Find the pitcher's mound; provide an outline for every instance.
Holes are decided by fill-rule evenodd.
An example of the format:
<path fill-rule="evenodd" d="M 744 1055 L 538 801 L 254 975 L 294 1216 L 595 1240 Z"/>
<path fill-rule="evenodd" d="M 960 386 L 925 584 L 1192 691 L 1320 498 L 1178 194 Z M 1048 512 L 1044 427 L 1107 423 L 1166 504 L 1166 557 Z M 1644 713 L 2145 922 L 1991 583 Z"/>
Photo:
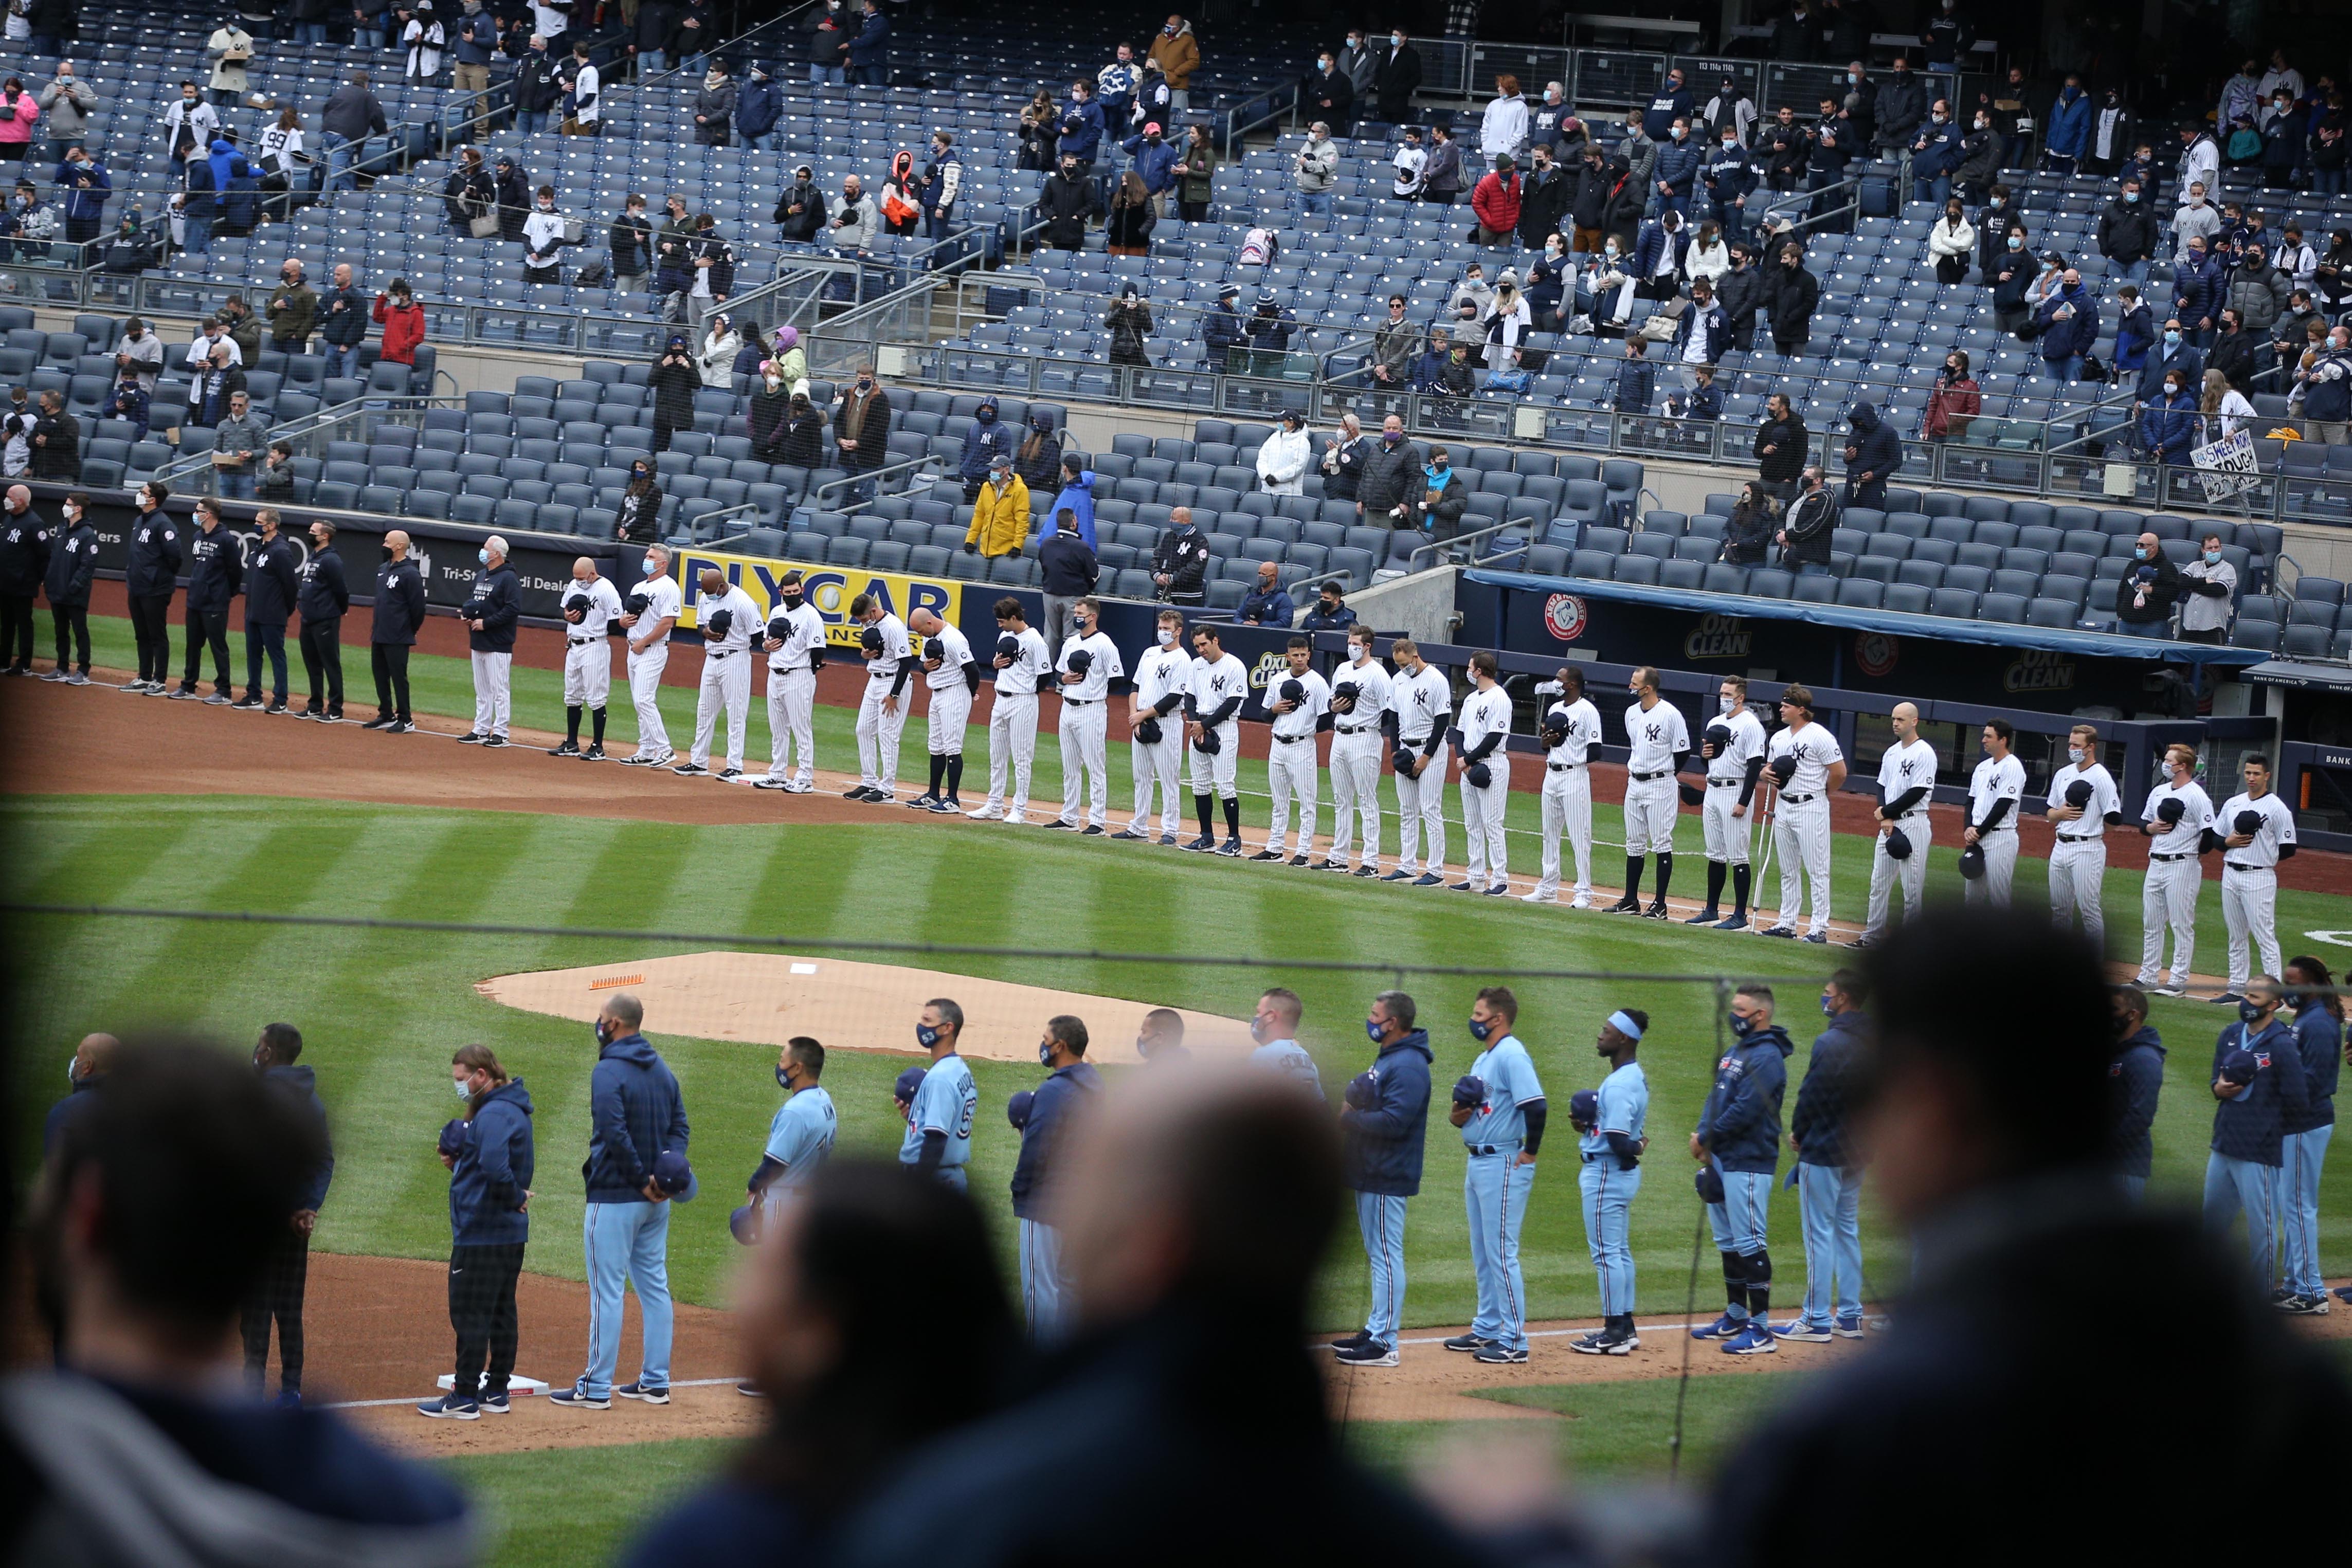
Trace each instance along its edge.
<path fill-rule="evenodd" d="M 780 1046 L 795 1035 L 811 1035 L 828 1048 L 922 1054 L 913 1036 L 918 1012 L 932 998 L 952 998 L 967 1018 L 959 1051 L 968 1058 L 1033 1063 L 1045 1021 L 1058 1014 L 1075 1014 L 1087 1025 L 1089 1061 L 1137 1063 L 1134 1042 L 1144 1017 L 1155 1004 L 871 962 L 720 951 L 496 977 L 478 985 L 480 994 L 511 1007 L 592 1023 L 608 994 L 625 990 L 644 1002 L 646 1027 L 655 1032 Z M 1196 1051 L 1224 1052 L 1249 1049 L 1248 1025 L 1239 1020 L 1179 1009 L 1186 1026 L 1186 1045 Z"/>

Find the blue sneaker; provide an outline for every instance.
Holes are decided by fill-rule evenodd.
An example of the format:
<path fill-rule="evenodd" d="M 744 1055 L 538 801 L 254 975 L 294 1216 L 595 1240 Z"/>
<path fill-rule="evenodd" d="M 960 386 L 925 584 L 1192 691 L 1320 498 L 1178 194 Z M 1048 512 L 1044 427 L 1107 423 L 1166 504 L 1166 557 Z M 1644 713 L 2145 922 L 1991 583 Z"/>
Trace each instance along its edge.
<path fill-rule="evenodd" d="M 1814 1343 L 1828 1343 L 1833 1337 L 1830 1327 L 1811 1325 L 1801 1320 L 1771 1326 L 1770 1333 L 1779 1340 Z"/>
<path fill-rule="evenodd" d="M 1423 874 L 1414 880 L 1411 885 L 1419 887 L 1438 886 L 1443 885 L 1444 880 L 1441 874 L 1432 873 Z"/>
<path fill-rule="evenodd" d="M 577 1387 L 551 1393 L 547 1397 L 551 1406 L 570 1410 L 608 1410 L 612 1407 L 609 1396 L 602 1397 L 593 1396 Z"/>
<path fill-rule="evenodd" d="M 1753 1355 L 1777 1353 L 1778 1342 L 1771 1331 L 1750 1323 L 1738 1334 L 1726 1341 L 1721 1346 L 1722 1354 L 1733 1355 Z"/>
<path fill-rule="evenodd" d="M 510 1413 L 511 1406 L 509 1393 L 503 1389 L 496 1393 L 485 1393 L 479 1396 L 478 1403 L 484 1415 L 503 1415 Z"/>
<path fill-rule="evenodd" d="M 1727 1312 L 1713 1322 L 1690 1331 L 1692 1338 L 1700 1340 L 1729 1339 L 1744 1333 L 1748 1327 L 1748 1320 L 1744 1317 L 1734 1317 Z"/>
<path fill-rule="evenodd" d="M 1865 1335 L 1860 1315 L 1837 1317 L 1831 1332 L 1837 1338 L 1859 1340 Z"/>
<path fill-rule="evenodd" d="M 475 1420 L 479 1419 L 480 1410 L 476 1401 L 453 1394 L 416 1406 L 418 1414 L 428 1418 L 441 1419 Z"/>

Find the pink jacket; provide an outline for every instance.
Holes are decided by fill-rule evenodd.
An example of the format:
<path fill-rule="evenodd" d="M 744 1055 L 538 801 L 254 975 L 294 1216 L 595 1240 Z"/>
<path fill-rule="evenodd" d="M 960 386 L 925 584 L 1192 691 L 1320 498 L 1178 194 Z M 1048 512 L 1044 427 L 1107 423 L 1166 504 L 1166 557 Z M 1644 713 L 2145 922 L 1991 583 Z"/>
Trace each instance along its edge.
<path fill-rule="evenodd" d="M 38 100 L 32 93 L 26 91 L 18 93 L 14 102 L 15 116 L 9 119 L 0 119 L 0 144 L 19 144 L 30 141 L 33 125 L 39 114 Z"/>

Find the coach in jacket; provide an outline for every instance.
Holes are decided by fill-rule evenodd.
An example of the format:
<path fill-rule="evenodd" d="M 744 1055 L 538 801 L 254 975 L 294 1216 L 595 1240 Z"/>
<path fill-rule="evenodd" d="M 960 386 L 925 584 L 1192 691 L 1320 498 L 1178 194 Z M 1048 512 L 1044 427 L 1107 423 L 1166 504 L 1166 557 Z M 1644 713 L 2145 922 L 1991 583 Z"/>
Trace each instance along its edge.
<path fill-rule="evenodd" d="M 1417 1028 L 1414 998 L 1401 991 L 1387 991 L 1373 999 L 1365 1027 L 1378 1051 L 1372 1067 L 1348 1083 L 1339 1119 L 1343 1138 L 1343 1181 L 1354 1193 L 1362 1239 L 1370 1267 L 1371 1306 L 1363 1330 L 1339 1345 L 1341 1361 L 1356 1364 L 1394 1365 L 1406 1284 L 1403 1240 L 1407 1201 L 1421 1186 L 1433 1056 L 1426 1031 Z"/>
<path fill-rule="evenodd" d="M 274 714 L 284 712 L 288 701 L 288 663 L 284 641 L 286 627 L 296 607 L 299 585 L 299 549 L 280 530 L 278 513 L 265 507 L 255 515 L 261 532 L 249 558 L 246 584 L 246 631 L 247 678 L 245 696 L 234 706 L 248 708 L 263 706 L 260 692 L 263 659 L 268 655 L 273 682 L 266 711 Z M 200 512 L 212 497 L 199 501 Z"/>
<path fill-rule="evenodd" d="M 79 492 L 68 496 L 62 507 L 62 522 L 53 541 L 43 586 L 51 609 L 57 664 L 48 679 L 86 685 L 92 658 L 87 619 L 98 544 L 97 532 L 87 519 L 88 497 Z M 69 661 L 69 641 L 78 650 L 78 669 Z"/>
<path fill-rule="evenodd" d="M 502 537 L 492 535 L 477 552 L 480 568 L 462 612 L 467 627 L 476 706 L 473 728 L 460 742 L 496 747 L 506 745 L 510 715 L 510 667 L 520 607 L 519 578 L 508 563 L 509 545 Z"/>
<path fill-rule="evenodd" d="M 426 612 L 426 598 L 419 567 L 410 555 L 411 540 L 404 530 L 394 529 L 383 538 L 384 559 L 375 572 L 375 594 L 372 614 L 371 659 L 379 712 L 364 727 L 404 734 L 414 730 L 408 678 L 408 657 Z"/>
<path fill-rule="evenodd" d="M 311 553 L 301 569 L 297 605 L 301 617 L 299 648 L 306 673 L 308 701 L 302 716 L 339 722 L 342 718 L 343 680 L 340 645 L 340 626 L 350 602 L 343 561 L 331 545 L 336 532 L 333 523 L 320 518 L 310 525 Z"/>

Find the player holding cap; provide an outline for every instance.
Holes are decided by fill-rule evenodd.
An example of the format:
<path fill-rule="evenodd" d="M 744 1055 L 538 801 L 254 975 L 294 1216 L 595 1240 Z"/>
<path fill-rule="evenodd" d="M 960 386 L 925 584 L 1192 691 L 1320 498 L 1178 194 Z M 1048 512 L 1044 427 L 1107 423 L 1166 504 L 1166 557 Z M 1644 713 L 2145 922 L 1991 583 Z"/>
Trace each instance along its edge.
<path fill-rule="evenodd" d="M 1764 934 L 1780 937 L 1796 937 L 1795 918 L 1802 912 L 1809 884 L 1812 916 L 1802 940 L 1825 945 L 1831 902 L 1831 836 L 1830 795 L 1841 788 L 1848 772 L 1839 746 L 1826 727 L 1814 722 L 1811 692 L 1802 685 L 1787 685 L 1780 701 L 1780 716 L 1787 727 L 1770 737 L 1769 765 L 1778 785 L 1773 808 L 1774 850 L 1780 859 L 1780 899 L 1777 924 Z"/>
<path fill-rule="evenodd" d="M 1717 693 L 1718 717 L 1705 728 L 1699 743 L 1706 778 L 1702 807 L 1705 851 L 1708 863 L 1706 907 L 1684 922 L 1690 925 L 1712 925 L 1726 930 L 1745 930 L 1750 894 L 1750 823 L 1748 814 L 1766 760 L 1767 741 L 1763 727 L 1748 706 L 1747 679 L 1737 675 L 1724 677 Z M 1735 911 L 1728 918 L 1720 915 L 1719 902 L 1727 874 L 1733 885 Z"/>
<path fill-rule="evenodd" d="M 915 1031 L 918 1043 L 929 1053 L 929 1063 L 908 1104 L 907 1128 L 898 1158 L 960 1190 L 965 1188 L 978 1097 L 972 1073 L 956 1049 L 965 1019 L 961 1008 L 950 998 L 933 998 L 920 1011 Z M 900 1083 L 903 1088 L 908 1075 L 902 1072 Z"/>
<path fill-rule="evenodd" d="M 1519 1240 L 1549 1107 L 1528 1048 L 1514 1034 L 1517 998 L 1507 987 L 1481 988 L 1470 1012 L 1469 1033 L 1482 1047 L 1468 1073 L 1454 1086 L 1449 1120 L 1461 1132 L 1466 1149 L 1465 1194 L 1478 1304 L 1467 1333 L 1444 1341 L 1446 1349 L 1474 1353 L 1479 1362 L 1500 1364 L 1524 1364 L 1528 1357 L 1525 1322 L 1526 1295 L 1519 1258 Z"/>
<path fill-rule="evenodd" d="M 1039 1060 L 1049 1074 L 1029 1095 L 1025 1113 L 1013 1123 L 1021 1134 L 1020 1151 L 1010 1186 L 1018 1230 L 1023 1303 L 1032 1336 L 1045 1343 L 1058 1338 L 1065 1327 L 1071 1280 L 1063 1260 L 1060 1233 L 1045 1220 L 1052 1211 L 1051 1181 L 1061 1149 L 1066 1145 L 1071 1123 L 1101 1091 L 1100 1074 L 1085 1058 L 1089 1034 L 1082 1019 L 1071 1015 L 1058 1015 L 1046 1020 L 1038 1046 Z"/>
<path fill-rule="evenodd" d="M 1154 645 L 1140 655 L 1129 700 L 1131 772 L 1135 789 L 1135 812 L 1129 825 L 1109 837 L 1133 841 L 1150 841 L 1150 818 L 1155 784 L 1159 792 L 1160 813 L 1160 844 L 1174 846 L 1181 816 L 1177 771 L 1183 747 L 1181 723 L 1174 717 L 1189 689 L 1192 657 L 1183 646 L 1182 612 L 1166 608 L 1156 616 Z"/>
<path fill-rule="evenodd" d="M 1549 700 L 1538 721 L 1538 734 L 1547 750 L 1540 801 L 1542 848 L 1541 873 L 1535 888 L 1521 897 L 1525 903 L 1556 903 L 1561 875 L 1560 843 L 1565 833 L 1576 861 L 1571 908 L 1591 908 L 1591 798 L 1589 762 L 1591 748 L 1600 743 L 1601 727 L 1597 710 L 1584 695 L 1582 674 L 1571 665 L 1561 665 L 1552 682 L 1538 684 L 1536 695 Z"/>
<path fill-rule="evenodd" d="M 1858 971 L 1841 967 L 1823 987 L 1820 1004 L 1830 1023 L 1814 1040 L 1789 1125 L 1789 1145 L 1799 1156 L 1794 1176 L 1799 1190 L 1807 1277 L 1802 1310 L 1797 1320 L 1772 1327 L 1773 1335 L 1784 1341 L 1827 1343 L 1832 1337 L 1863 1338 L 1861 1302 L 1862 1276 L 1859 1201 L 1863 1172 L 1851 1128 L 1857 1105 L 1858 1072 L 1866 1063 L 1868 982 Z"/>
<path fill-rule="evenodd" d="M 1571 1123 L 1580 1133 L 1580 1185 L 1588 1245 L 1599 1281 L 1604 1323 L 1570 1344 L 1580 1354 L 1622 1355 L 1640 1346 L 1633 1322 L 1635 1268 L 1630 1246 L 1630 1206 L 1641 1186 L 1639 1162 L 1647 1146 L 1645 1129 L 1650 1090 L 1635 1055 L 1651 1020 L 1642 1009 L 1613 1011 L 1599 1030 L 1594 1050 L 1612 1068 L 1597 1091 L 1580 1091 L 1571 1097 Z"/>
<path fill-rule="evenodd" d="M 751 681 L 749 653 L 753 629 L 762 623 L 760 611 L 746 592 L 715 567 L 706 567 L 699 575 L 701 591 L 697 602 L 698 628 L 704 642 L 704 661 L 698 700 L 696 735 L 688 762 L 672 769 L 682 776 L 708 775 L 716 719 L 723 706 L 728 729 L 726 766 L 716 777 L 730 780 L 741 775 Z"/>
<path fill-rule="evenodd" d="M 617 589 L 599 574 L 593 559 L 583 556 L 572 563 L 572 584 L 562 602 L 562 615 L 567 623 L 564 680 L 567 738 L 548 755 L 582 757 L 589 760 L 602 760 L 611 674 L 609 626 L 625 610 Z M 578 745 L 583 706 L 593 709 L 592 743 L 584 754 Z"/>
<path fill-rule="evenodd" d="M 1443 812 L 1444 768 L 1431 771 L 1430 763 L 1443 746 L 1453 705 L 1451 687 L 1444 674 L 1421 658 L 1416 645 L 1410 638 L 1397 638 L 1390 652 L 1398 670 L 1390 695 L 1391 759 L 1399 812 L 1399 855 L 1396 867 L 1382 881 L 1410 881 L 1418 887 L 1443 884 L 1446 827 Z M 1420 858 L 1424 838 L 1427 851 L 1426 871 Z"/>
<path fill-rule="evenodd" d="M 850 620 L 862 625 L 860 646 L 866 662 L 866 680 L 856 728 L 861 771 L 860 785 L 844 793 L 849 799 L 881 804 L 893 800 L 900 741 L 911 705 L 905 694 L 914 670 L 913 653 L 903 621 L 886 610 L 878 595 L 860 593 L 852 600 Z"/>
<path fill-rule="evenodd" d="M 647 546 L 642 559 L 643 582 L 625 596 L 620 622 L 626 635 L 626 667 L 640 738 L 635 754 L 623 761 L 625 766 L 661 766 L 674 758 L 659 708 L 658 696 L 672 632 L 682 609 L 682 590 L 667 574 L 670 555 L 663 546 Z"/>
<path fill-rule="evenodd" d="M 1220 633 L 1213 627 L 1204 625 L 1193 629 L 1192 639 L 1197 657 L 1191 673 L 1192 685 L 1182 706 L 1192 756 L 1190 771 L 1200 834 L 1186 849 L 1238 858 L 1241 852 L 1239 806 L 1236 782 L 1239 740 L 1238 712 L 1247 694 L 1248 672 L 1239 660 L 1223 651 Z M 1221 844 L 1214 836 L 1211 790 L 1221 797 L 1227 834 Z"/>
<path fill-rule="evenodd" d="M 1905 920 L 1916 918 L 1921 910 L 1933 825 L 1929 812 L 1938 760 L 1934 747 L 1918 737 L 1919 711 L 1913 703 L 1902 702 L 1892 710 L 1889 722 L 1895 739 L 1884 753 L 1877 777 L 1882 800 L 1874 814 L 1877 826 L 1864 930 L 1849 946 L 1868 947 L 1885 933 L 1894 883 L 1901 881 Z"/>
<path fill-rule="evenodd" d="M 2277 1015 L 2282 987 L 2269 975 L 2257 975 L 2246 981 L 2237 1019 L 2219 1032 L 2210 1073 L 2211 1091 L 2217 1101 L 2204 1191 L 2204 1217 L 2213 1230 L 2225 1232 L 2233 1216 L 2243 1211 L 2252 1265 L 2265 1291 L 2273 1278 L 2285 1118 L 2306 1108 L 2307 1086 L 2296 1038 Z"/>
<path fill-rule="evenodd" d="M 768 713 L 772 736 L 772 760 L 768 774 L 753 782 L 756 788 L 803 794 L 812 791 L 814 768 L 813 715 L 816 672 L 824 666 L 827 635 L 821 614 L 806 601 L 802 573 L 788 571 L 777 585 L 777 597 L 762 632 L 761 647 L 768 656 Z"/>
<path fill-rule="evenodd" d="M 1027 624 L 1020 601 L 1007 595 L 992 606 L 999 632 L 991 662 L 997 674 L 990 720 L 990 791 L 985 803 L 966 814 L 978 821 L 1001 820 L 1018 826 L 1025 821 L 1037 735 L 1037 693 L 1053 678 L 1054 660 L 1040 634 Z M 1008 771 L 1012 793 L 1007 800 Z"/>
<path fill-rule="evenodd" d="M 1980 739 L 1985 755 L 1972 773 L 1961 862 L 1966 903 L 1987 902 L 1999 908 L 2009 908 L 2018 843 L 2014 813 L 2020 809 L 2025 780 L 2024 765 L 2011 754 L 2014 732 L 2007 720 L 1994 718 L 1984 724 Z"/>
<path fill-rule="evenodd" d="M 2053 922 L 2061 931 L 2071 929 L 2074 912 L 2080 908 L 2084 935 L 2105 953 L 2102 892 L 2106 856 L 2104 836 L 2107 828 L 2122 822 L 2122 804 L 2115 780 L 2098 759 L 2098 737 L 2095 727 L 2079 723 L 2069 731 L 2067 764 L 2053 774 L 2046 792 L 2046 818 L 2053 824 L 2054 841 L 2048 871 Z"/>
<path fill-rule="evenodd" d="M 1781 1136 L 1781 1107 L 1786 1083 L 1785 1061 L 1794 1050 L 1783 1029 L 1772 1022 L 1774 1001 L 1769 988 L 1750 982 L 1737 988 L 1729 1007 L 1730 1046 L 1720 1061 L 1689 1147 L 1701 1166 L 1698 1183 L 1723 1266 L 1728 1305 L 1717 1321 L 1691 1331 L 1694 1339 L 1721 1341 L 1725 1354 L 1773 1354 L 1779 1346 L 1769 1327 L 1771 1264 L 1767 1243 L 1767 1216 Z"/>
<path fill-rule="evenodd" d="M 2276 864 L 2296 852 L 2294 815 L 2273 789 L 2267 756 L 2249 752 L 2240 761 L 2244 789 L 2230 798 L 2217 814 L 2213 832 L 2223 852 L 2221 900 L 2229 956 L 2228 988 L 2214 1002 L 2235 1002 L 2242 993 L 2251 960 L 2249 948 L 2259 947 L 2264 974 L 2278 974 L 2283 967 L 2275 930 Z"/>
<path fill-rule="evenodd" d="M 1271 988 L 1261 994 L 1249 1029 L 1255 1044 L 1248 1060 L 1253 1066 L 1268 1069 L 1291 1078 L 1321 1098 L 1319 1071 L 1313 1058 L 1295 1039 L 1303 1011 L 1303 1003 L 1295 992 L 1284 988 Z M 1180 1040 L 1181 1031 L 1181 1015 L 1172 1015 Z M 1139 1052 L 1142 1051 L 1144 1042 L 1139 1039 Z"/>
<path fill-rule="evenodd" d="M 1272 810 L 1267 846 L 1249 858 L 1257 861 L 1282 861 L 1294 800 L 1297 807 L 1297 836 L 1290 865 L 1307 866 L 1314 839 L 1319 791 L 1316 737 L 1329 710 L 1331 689 L 1311 666 L 1311 638 L 1295 633 L 1286 645 L 1287 669 L 1265 693 L 1265 706 L 1271 716 L 1268 768 Z"/>
<path fill-rule="evenodd" d="M 1360 821 L 1362 850 L 1352 874 L 1367 879 L 1377 875 L 1382 833 L 1379 791 L 1383 735 L 1392 737 L 1394 716 L 1390 710 L 1392 682 L 1389 673 L 1373 655 L 1374 633 L 1370 625 L 1360 622 L 1348 628 L 1348 663 L 1332 676 L 1330 706 L 1333 735 L 1328 763 L 1334 798 L 1334 830 L 1328 854 L 1317 869 L 1345 872 Z"/>
<path fill-rule="evenodd" d="M 780 1054 L 774 1071 L 776 1082 L 789 1096 L 773 1115 L 761 1160 L 747 1186 L 750 1197 L 763 1219 L 774 1219 L 813 1180 L 834 1149 L 838 1122 L 837 1108 L 820 1084 L 825 1052 L 820 1042 L 807 1035 L 792 1037 Z"/>
<path fill-rule="evenodd" d="M 1093 836 L 1105 834 L 1108 805 L 1107 744 L 1109 683 L 1126 675 L 1116 644 L 1099 629 L 1100 601 L 1090 596 L 1078 599 L 1071 608 L 1073 632 L 1061 650 L 1058 666 L 1062 701 L 1058 727 L 1063 779 L 1063 807 L 1058 818 L 1045 824 L 1050 828 L 1080 831 L 1080 800 L 1083 793 L 1087 809 L 1082 832 Z"/>
<path fill-rule="evenodd" d="M 979 670 L 968 641 L 961 632 L 929 609 L 918 609 L 909 614 L 909 631 L 922 641 L 920 655 L 929 698 L 926 725 L 930 776 L 925 793 L 908 804 L 913 808 L 942 814 L 962 810 L 958 795 L 963 766 L 962 755 L 971 706 L 979 684 Z"/>
<path fill-rule="evenodd" d="M 1465 837 L 1465 880 L 1452 888 L 1498 896 L 1508 893 L 1507 850 L 1505 823 L 1511 766 L 1506 750 L 1512 712 L 1511 699 L 1497 680 L 1497 661 L 1493 653 L 1483 650 L 1472 655 L 1469 669 L 1475 690 L 1464 703 L 1460 718 L 1460 792 Z"/>
<path fill-rule="evenodd" d="M 2151 839 L 2143 891 L 2143 957 L 2135 983 L 2145 990 L 2158 990 L 2168 921 L 2172 935 L 2172 960 L 2168 980 L 2160 987 L 2162 994 L 2185 997 L 2194 955 L 2196 906 L 2201 883 L 2200 849 L 2203 837 L 2214 820 L 2210 800 L 2194 779 L 2197 758 L 2193 747 L 2173 742 L 2165 751 L 2166 779 L 2151 790 L 2145 804 L 2140 832 Z"/>
<path fill-rule="evenodd" d="M 1404 1232 L 1408 1199 L 1419 1191 L 1423 1169 L 1432 1055 L 1426 1032 L 1415 1027 L 1417 1006 L 1407 993 L 1388 990 L 1374 998 L 1364 1028 L 1377 1052 L 1373 1066 L 1348 1082 L 1340 1116 L 1345 1185 L 1355 1193 L 1360 1232 L 1370 1265 L 1370 1307 L 1364 1329 L 1331 1343 L 1341 1364 L 1387 1366 L 1398 1364 L 1396 1341 L 1406 1290 Z"/>
<path fill-rule="evenodd" d="M 1692 748 L 1685 718 L 1678 708 L 1663 701 L 1659 694 L 1660 674 L 1656 668 L 1644 665 L 1633 670 L 1628 688 L 1636 700 L 1624 716 L 1630 747 L 1623 805 L 1626 857 L 1625 893 L 1609 912 L 1643 914 L 1661 921 L 1667 917 L 1665 899 L 1673 870 L 1673 838 L 1679 802 L 1674 778 Z M 1659 864 L 1653 903 L 1643 910 L 1639 896 L 1644 858 L 1654 852 Z"/>

